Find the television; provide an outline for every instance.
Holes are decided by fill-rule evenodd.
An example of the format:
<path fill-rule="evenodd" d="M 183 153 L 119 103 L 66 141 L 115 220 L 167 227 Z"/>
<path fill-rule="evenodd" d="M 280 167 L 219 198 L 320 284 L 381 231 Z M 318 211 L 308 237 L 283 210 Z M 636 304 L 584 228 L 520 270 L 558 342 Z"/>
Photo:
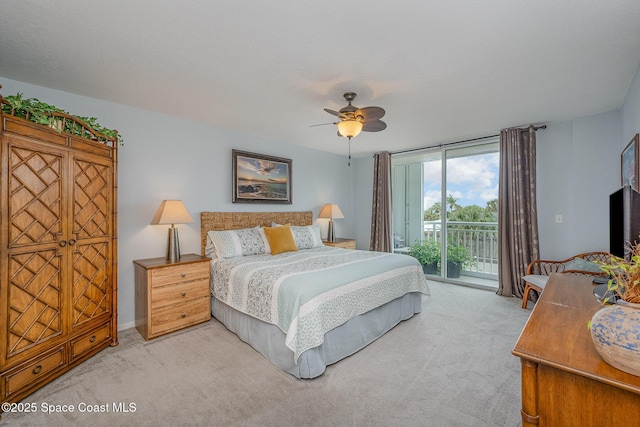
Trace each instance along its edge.
<path fill-rule="evenodd" d="M 640 231 L 640 194 L 628 185 L 626 185 L 610 195 L 610 253 L 619 257 L 627 258 L 627 245 L 636 241 L 640 241 L 639 237 Z"/>

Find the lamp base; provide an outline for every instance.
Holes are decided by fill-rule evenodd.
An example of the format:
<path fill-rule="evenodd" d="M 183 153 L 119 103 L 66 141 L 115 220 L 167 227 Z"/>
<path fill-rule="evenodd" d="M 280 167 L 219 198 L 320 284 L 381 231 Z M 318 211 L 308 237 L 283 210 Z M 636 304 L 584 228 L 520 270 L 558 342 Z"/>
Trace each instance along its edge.
<path fill-rule="evenodd" d="M 328 229 L 328 234 L 327 241 L 331 242 L 335 242 L 335 234 L 334 223 L 332 219 L 329 220 Z"/>
<path fill-rule="evenodd" d="M 172 226 L 168 230 L 167 254 L 166 258 L 171 261 L 176 261 L 180 259 L 180 251 L 179 242 L 178 229 Z"/>

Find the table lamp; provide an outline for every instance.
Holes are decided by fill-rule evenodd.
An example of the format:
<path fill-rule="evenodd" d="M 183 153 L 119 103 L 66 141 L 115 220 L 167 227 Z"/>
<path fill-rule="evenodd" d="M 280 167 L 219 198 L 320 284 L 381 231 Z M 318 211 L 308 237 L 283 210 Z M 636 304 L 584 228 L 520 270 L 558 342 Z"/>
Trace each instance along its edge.
<path fill-rule="evenodd" d="M 335 232 L 334 228 L 333 219 L 339 219 L 344 218 L 343 214 L 337 204 L 325 204 L 320 213 L 318 218 L 329 219 L 328 234 L 327 240 L 330 242 L 335 242 Z"/>
<path fill-rule="evenodd" d="M 180 259 L 180 251 L 179 244 L 178 229 L 174 227 L 174 224 L 184 224 L 193 222 L 182 201 L 178 200 L 163 200 L 151 222 L 152 225 L 159 225 L 170 224 L 171 226 L 168 230 L 167 255 L 166 258 L 171 261 L 175 261 Z"/>

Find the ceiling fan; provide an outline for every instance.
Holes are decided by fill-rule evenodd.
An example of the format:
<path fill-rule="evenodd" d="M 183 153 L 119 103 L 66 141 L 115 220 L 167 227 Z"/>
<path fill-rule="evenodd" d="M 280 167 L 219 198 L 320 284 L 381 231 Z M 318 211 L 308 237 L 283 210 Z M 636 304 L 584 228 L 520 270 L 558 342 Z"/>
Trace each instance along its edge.
<path fill-rule="evenodd" d="M 362 131 L 373 132 L 378 132 L 383 130 L 387 127 L 386 123 L 380 120 L 385 114 L 385 110 L 380 107 L 374 106 L 359 108 L 351 104 L 355 99 L 357 94 L 353 92 L 347 92 L 343 95 L 348 105 L 337 111 L 325 108 L 324 111 L 340 118 L 340 122 L 326 123 L 324 124 L 336 124 L 338 128 L 337 136 L 343 136 L 349 139 L 349 166 L 351 157 L 350 148 L 350 140 Z"/>

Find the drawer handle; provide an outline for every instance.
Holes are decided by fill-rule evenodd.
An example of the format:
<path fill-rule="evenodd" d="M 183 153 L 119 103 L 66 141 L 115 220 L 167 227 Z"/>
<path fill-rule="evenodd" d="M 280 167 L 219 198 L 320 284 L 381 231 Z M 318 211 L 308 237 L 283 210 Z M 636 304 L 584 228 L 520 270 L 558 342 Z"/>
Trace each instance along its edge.
<path fill-rule="evenodd" d="M 181 294 L 184 298 L 186 295 L 186 291 L 182 291 Z"/>
<path fill-rule="evenodd" d="M 92 343 L 96 341 L 96 336 L 94 335 L 93 334 L 90 338 L 89 343 L 90 341 Z"/>
<path fill-rule="evenodd" d="M 32 371 L 33 374 L 35 375 L 39 374 L 42 370 L 42 366 L 41 365 L 37 365 Z"/>
<path fill-rule="evenodd" d="M 65 247 L 67 245 L 67 241 L 66 240 L 63 240 L 59 241 L 59 246 L 61 247 Z"/>
<path fill-rule="evenodd" d="M 185 318 L 186 317 L 186 313 L 182 312 L 181 314 L 181 318 Z"/>
<path fill-rule="evenodd" d="M 181 273 L 181 277 L 183 278 L 186 277 L 186 273 Z"/>
<path fill-rule="evenodd" d="M 76 241 L 76 240 L 72 238 L 71 240 L 70 238 L 68 242 L 69 244 L 71 246 L 75 245 Z"/>

